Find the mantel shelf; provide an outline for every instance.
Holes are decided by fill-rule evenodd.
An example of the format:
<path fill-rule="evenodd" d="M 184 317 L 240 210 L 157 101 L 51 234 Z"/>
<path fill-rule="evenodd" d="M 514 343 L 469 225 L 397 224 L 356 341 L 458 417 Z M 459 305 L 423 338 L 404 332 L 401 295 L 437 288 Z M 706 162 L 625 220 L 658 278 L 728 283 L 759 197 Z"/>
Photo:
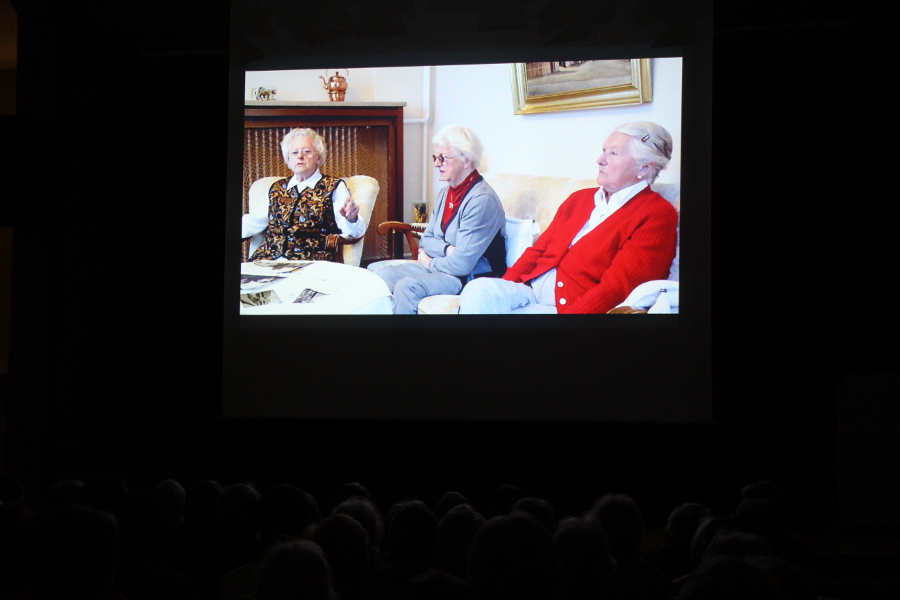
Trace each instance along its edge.
<path fill-rule="evenodd" d="M 245 101 L 245 107 L 252 108 L 289 108 L 293 107 L 314 108 L 333 108 L 338 109 L 342 107 L 355 108 L 380 107 L 407 107 L 407 102 L 339 102 L 323 101 L 319 102 L 309 101 Z"/>

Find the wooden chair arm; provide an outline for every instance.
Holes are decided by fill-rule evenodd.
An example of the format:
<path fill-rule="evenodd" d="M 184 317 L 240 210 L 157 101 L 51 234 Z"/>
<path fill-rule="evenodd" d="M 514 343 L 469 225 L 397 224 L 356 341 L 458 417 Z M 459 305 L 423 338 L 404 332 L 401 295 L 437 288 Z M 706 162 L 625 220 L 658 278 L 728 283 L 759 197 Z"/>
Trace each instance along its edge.
<path fill-rule="evenodd" d="M 393 221 L 388 221 L 378 225 L 376 229 L 378 233 L 383 235 L 392 232 L 401 232 L 403 233 L 410 248 L 412 259 L 415 260 L 418 254 L 419 246 L 418 242 L 427 225 L 423 223 L 408 223 Z"/>
<path fill-rule="evenodd" d="M 407 223 L 395 221 L 382 222 L 377 227 L 377 232 L 382 235 L 387 233 L 391 230 L 404 231 L 412 231 L 420 233 L 424 232 L 426 225 L 425 223 Z"/>
<path fill-rule="evenodd" d="M 362 239 L 362 237 L 347 237 L 337 234 L 330 234 L 326 236 L 326 249 L 335 251 L 335 261 L 333 262 L 343 263 L 343 251 L 342 247 L 345 245 L 351 245 Z"/>
<path fill-rule="evenodd" d="M 610 310 L 607 314 L 645 314 L 649 311 L 646 309 L 640 309 L 632 307 L 626 306 L 621 306 Z"/>

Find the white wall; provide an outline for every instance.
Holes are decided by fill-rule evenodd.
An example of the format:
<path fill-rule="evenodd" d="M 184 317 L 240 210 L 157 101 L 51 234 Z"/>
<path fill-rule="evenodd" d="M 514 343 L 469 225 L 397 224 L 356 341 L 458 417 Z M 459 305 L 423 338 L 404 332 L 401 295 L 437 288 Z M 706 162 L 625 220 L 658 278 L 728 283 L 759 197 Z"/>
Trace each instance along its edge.
<path fill-rule="evenodd" d="M 423 67 L 398 67 L 394 68 L 364 68 L 348 70 L 338 69 L 307 71 L 300 70 L 284 71 L 255 71 L 245 73 L 245 100 L 253 100 L 252 89 L 260 86 L 277 89 L 276 100 L 283 101 L 309 101 L 328 102 L 328 94 L 320 77 L 327 79 L 336 73 L 346 77 L 349 85 L 345 98 L 346 102 L 385 102 L 394 101 L 407 103 L 406 117 L 420 118 L 423 112 L 422 95 Z"/>
<path fill-rule="evenodd" d="M 606 138 L 616 126 L 628 121 L 645 120 L 660 123 L 672 134 L 675 148 L 669 167 L 660 176 L 660 181 L 679 182 L 681 123 L 681 58 L 651 60 L 653 101 L 643 105 L 524 115 L 514 115 L 510 65 L 444 66 L 435 68 L 435 102 L 434 131 L 451 124 L 465 125 L 474 130 L 485 146 L 484 163 L 480 170 L 488 180 L 490 172 L 541 175 L 555 175 L 580 179 L 596 177 L 596 161 Z"/>
<path fill-rule="evenodd" d="M 454 66 L 352 69 L 347 77 L 349 85 L 346 101 L 406 101 L 404 135 L 404 219 L 412 219 L 412 202 L 420 201 L 423 190 L 427 200 L 433 198 L 438 182 L 432 167 L 430 138 L 443 127 L 452 124 L 469 126 L 482 140 L 485 150 L 481 171 L 490 181 L 490 173 L 553 175 L 582 179 L 596 177 L 596 159 L 608 134 L 617 126 L 627 121 L 642 120 L 657 122 L 668 129 L 674 139 L 674 152 L 668 168 L 658 179 L 664 182 L 680 182 L 682 62 L 680 58 L 661 58 L 651 60 L 653 101 L 643 105 L 527 115 L 513 115 L 510 66 L 506 64 Z M 247 72 L 245 82 L 245 99 L 251 100 L 252 87 L 277 88 L 277 101 L 327 101 L 327 95 L 320 77 L 327 75 L 324 71 L 271 71 Z M 426 126 L 411 121 L 429 117 Z"/>

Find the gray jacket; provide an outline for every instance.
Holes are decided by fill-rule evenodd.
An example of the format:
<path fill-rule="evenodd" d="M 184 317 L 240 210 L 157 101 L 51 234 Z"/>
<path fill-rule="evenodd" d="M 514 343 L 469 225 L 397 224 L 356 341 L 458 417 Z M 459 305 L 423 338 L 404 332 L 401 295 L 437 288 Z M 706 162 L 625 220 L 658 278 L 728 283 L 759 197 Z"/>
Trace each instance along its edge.
<path fill-rule="evenodd" d="M 468 193 L 445 231 L 440 229 L 449 188 L 444 188 L 439 191 L 435 209 L 422 237 L 420 245 L 427 255 L 433 258 L 429 271 L 467 278 L 492 271 L 485 254 L 498 232 L 502 242 L 505 237 L 505 212 L 497 194 L 485 180 L 481 178 Z M 451 245 L 456 248 L 452 256 L 446 257 L 446 249 Z M 502 272 L 493 275 L 502 277 Z"/>

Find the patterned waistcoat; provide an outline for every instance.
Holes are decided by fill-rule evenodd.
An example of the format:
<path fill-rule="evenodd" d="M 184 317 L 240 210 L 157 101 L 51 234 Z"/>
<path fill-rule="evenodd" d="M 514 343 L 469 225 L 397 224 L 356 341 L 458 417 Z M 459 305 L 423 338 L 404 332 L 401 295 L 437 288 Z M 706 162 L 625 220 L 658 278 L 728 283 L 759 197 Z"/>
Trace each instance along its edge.
<path fill-rule="evenodd" d="M 287 187 L 290 177 L 276 181 L 269 190 L 269 224 L 265 232 L 265 240 L 252 255 L 251 260 L 285 258 L 292 260 L 335 260 L 336 250 L 326 248 L 326 239 L 329 234 L 340 234 L 341 232 L 335 221 L 332 194 L 342 180 L 324 174 L 313 188 L 307 188 L 298 193 L 297 186 Z"/>

